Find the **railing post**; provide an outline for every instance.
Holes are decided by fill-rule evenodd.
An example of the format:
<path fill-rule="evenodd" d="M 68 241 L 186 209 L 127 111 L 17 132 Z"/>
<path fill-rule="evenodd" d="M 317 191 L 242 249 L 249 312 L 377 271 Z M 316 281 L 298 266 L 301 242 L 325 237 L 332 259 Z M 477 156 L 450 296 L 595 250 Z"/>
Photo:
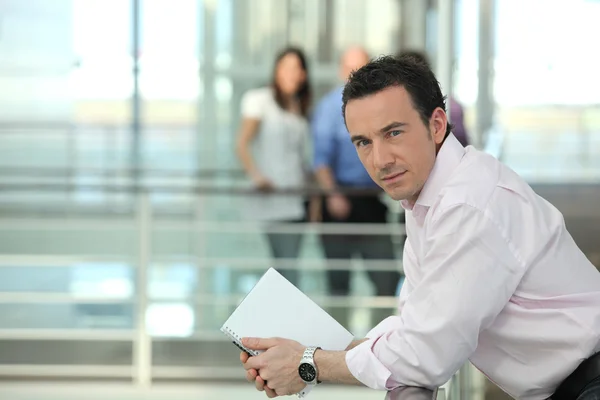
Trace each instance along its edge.
<path fill-rule="evenodd" d="M 140 191 L 137 194 L 137 221 L 138 247 L 138 261 L 136 271 L 136 310 L 134 352 L 134 381 L 139 386 L 149 386 L 151 382 L 152 347 L 152 343 L 147 331 L 146 316 L 148 304 L 148 292 L 147 273 L 149 266 L 151 250 L 152 218 L 150 201 L 148 192 Z"/>
<path fill-rule="evenodd" d="M 197 291 L 199 295 L 203 295 L 210 293 L 209 288 L 213 278 L 213 274 L 211 274 L 211 267 L 205 264 L 207 256 L 206 249 L 206 233 L 202 226 L 205 219 L 204 210 L 206 206 L 204 197 L 200 194 L 194 194 L 194 216 L 192 222 L 192 228 L 190 231 L 193 253 L 197 264 L 195 266 L 197 273 Z M 197 326 L 203 326 L 203 320 L 207 318 L 206 306 L 202 304 L 194 304 L 194 309 Z"/>
<path fill-rule="evenodd" d="M 471 381 L 471 370 L 470 363 L 466 362 L 460 369 L 459 377 L 459 389 L 458 387 L 459 397 L 457 397 L 461 400 L 469 400 L 472 398 Z"/>

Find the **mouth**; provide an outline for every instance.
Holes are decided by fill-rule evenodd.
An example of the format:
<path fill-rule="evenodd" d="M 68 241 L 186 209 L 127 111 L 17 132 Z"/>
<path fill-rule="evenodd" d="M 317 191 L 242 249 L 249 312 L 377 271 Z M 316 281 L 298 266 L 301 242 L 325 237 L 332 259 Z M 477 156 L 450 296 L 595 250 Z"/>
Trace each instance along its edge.
<path fill-rule="evenodd" d="M 383 182 L 387 184 L 391 184 L 396 182 L 400 180 L 405 175 L 406 171 L 403 171 L 403 172 L 392 174 L 385 176 L 382 179 Z"/>

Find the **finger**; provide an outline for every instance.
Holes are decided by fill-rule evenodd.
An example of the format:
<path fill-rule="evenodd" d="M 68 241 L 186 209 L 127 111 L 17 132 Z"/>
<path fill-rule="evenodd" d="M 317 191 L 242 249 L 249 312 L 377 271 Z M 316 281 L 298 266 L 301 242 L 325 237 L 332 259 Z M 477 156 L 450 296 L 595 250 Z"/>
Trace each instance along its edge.
<path fill-rule="evenodd" d="M 265 392 L 267 396 L 267 397 L 272 398 L 278 397 L 277 393 L 274 390 L 267 387 L 265 387 Z"/>
<path fill-rule="evenodd" d="M 273 379 L 273 375 L 267 371 L 266 367 L 265 369 L 258 371 L 258 374 L 257 374 L 265 383 L 269 381 L 269 379 Z"/>
<path fill-rule="evenodd" d="M 254 356 L 249 358 L 246 363 L 243 364 L 244 369 L 247 371 L 251 369 L 257 370 L 257 371 L 261 369 L 266 367 L 263 356 L 259 355 L 260 356 Z"/>
<path fill-rule="evenodd" d="M 255 381 L 258 375 L 258 373 L 256 370 L 252 369 L 251 369 L 247 371 L 246 375 L 246 379 L 251 383 Z"/>
<path fill-rule="evenodd" d="M 282 339 L 278 338 L 242 338 L 242 344 L 250 349 L 255 350 L 266 350 L 277 345 L 281 344 Z"/>
<path fill-rule="evenodd" d="M 243 350 L 240 354 L 240 360 L 242 363 L 246 363 L 249 357 L 250 357 L 248 353 L 244 351 Z"/>
<path fill-rule="evenodd" d="M 255 382 L 256 389 L 260 391 L 264 391 L 266 382 L 259 376 L 257 376 Z"/>

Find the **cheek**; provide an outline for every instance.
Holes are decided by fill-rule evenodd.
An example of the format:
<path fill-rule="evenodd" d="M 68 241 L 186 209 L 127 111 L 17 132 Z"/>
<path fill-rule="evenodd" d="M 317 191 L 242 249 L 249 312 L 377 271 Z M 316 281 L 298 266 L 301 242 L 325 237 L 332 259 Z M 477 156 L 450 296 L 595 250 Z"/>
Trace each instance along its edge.
<path fill-rule="evenodd" d="M 357 150 L 358 155 L 361 162 L 371 177 L 373 177 L 377 175 L 376 167 L 374 166 L 371 155 L 367 150 Z"/>
<path fill-rule="evenodd" d="M 296 75 L 291 74 L 287 74 L 283 79 L 283 83 L 288 90 L 290 90 L 295 89 L 298 85 L 299 80 Z"/>
<path fill-rule="evenodd" d="M 291 83 L 294 87 L 299 87 L 301 83 L 302 83 L 304 79 L 303 75 L 301 71 L 297 71 L 299 72 L 294 74 L 292 79 L 290 79 Z"/>
<path fill-rule="evenodd" d="M 412 158 L 412 164 L 415 175 L 421 180 L 426 180 L 435 162 L 435 150 L 427 148 L 423 151 L 419 152 L 419 155 Z"/>

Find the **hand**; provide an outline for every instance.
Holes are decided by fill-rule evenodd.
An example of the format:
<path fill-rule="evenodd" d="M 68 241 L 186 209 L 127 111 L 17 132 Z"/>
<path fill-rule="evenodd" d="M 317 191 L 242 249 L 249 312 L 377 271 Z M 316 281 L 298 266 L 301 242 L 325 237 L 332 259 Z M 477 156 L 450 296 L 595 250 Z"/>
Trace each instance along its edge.
<path fill-rule="evenodd" d="M 244 338 L 242 342 L 245 347 L 254 350 L 261 350 L 265 351 L 257 356 L 248 357 L 240 357 L 247 372 L 247 379 L 250 381 L 255 378 L 255 383 L 258 390 L 264 389 L 267 393 L 267 397 L 271 397 L 295 394 L 301 391 L 306 385 L 299 376 L 298 369 L 305 347 L 298 342 L 286 339 L 276 338 L 265 339 L 251 338 Z M 254 374 L 258 371 L 257 375 Z"/>
<path fill-rule="evenodd" d="M 268 397 L 271 398 L 278 397 L 275 391 L 267 386 L 265 381 L 259 376 L 259 372 L 255 369 L 250 368 L 246 372 L 246 379 L 251 383 L 255 383 L 257 390 L 261 391 L 265 391 Z M 243 350 L 240 355 L 240 360 L 244 365 L 251 356 Z"/>
<path fill-rule="evenodd" d="M 321 198 L 317 197 L 315 197 L 310 199 L 309 206 L 309 221 L 313 223 L 317 223 L 322 222 L 322 202 Z"/>
<path fill-rule="evenodd" d="M 342 220 L 348 217 L 350 213 L 351 209 L 351 205 L 347 198 L 340 194 L 332 194 L 327 199 L 327 207 L 329 212 L 333 217 L 337 219 Z"/>
<path fill-rule="evenodd" d="M 270 180 L 269 180 L 265 177 L 261 175 L 252 178 L 254 184 L 259 191 L 264 192 L 269 192 L 273 191 L 274 187 L 274 186 Z"/>

